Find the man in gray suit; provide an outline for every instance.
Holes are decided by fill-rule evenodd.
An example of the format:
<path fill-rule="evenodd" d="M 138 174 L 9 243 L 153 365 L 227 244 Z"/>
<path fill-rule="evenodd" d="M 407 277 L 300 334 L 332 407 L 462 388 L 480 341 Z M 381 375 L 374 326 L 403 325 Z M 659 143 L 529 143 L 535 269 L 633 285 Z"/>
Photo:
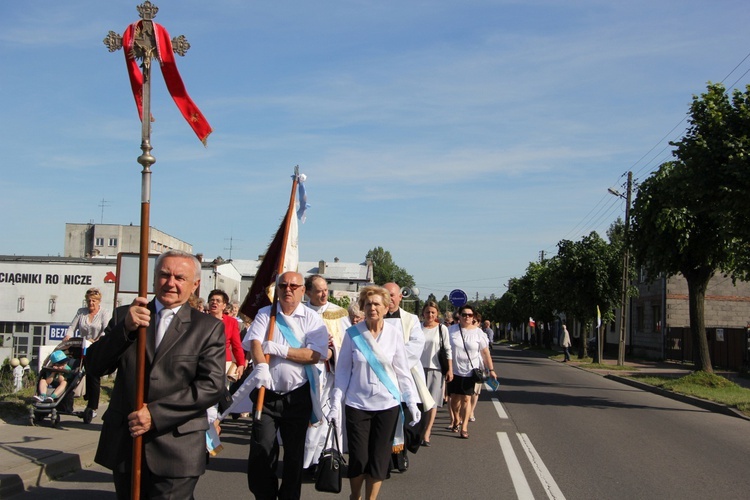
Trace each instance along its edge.
<path fill-rule="evenodd" d="M 205 432 L 208 428 L 206 409 L 217 403 L 224 389 L 225 343 L 223 322 L 190 307 L 186 302 L 200 284 L 200 262 L 190 254 L 178 251 L 168 251 L 157 258 L 154 273 L 155 299 L 150 302 L 144 297 L 137 297 L 131 305 L 116 309 L 103 337 L 87 350 L 87 372 L 99 376 L 118 370 L 108 409 L 102 418 L 103 425 L 95 461 L 113 471 L 113 477 L 118 498 L 127 499 L 131 497 L 131 462 L 134 436 L 142 436 L 141 498 L 191 498 L 199 477 L 205 470 Z M 144 405 L 140 410 L 135 409 L 137 332 L 139 326 L 147 326 Z"/>

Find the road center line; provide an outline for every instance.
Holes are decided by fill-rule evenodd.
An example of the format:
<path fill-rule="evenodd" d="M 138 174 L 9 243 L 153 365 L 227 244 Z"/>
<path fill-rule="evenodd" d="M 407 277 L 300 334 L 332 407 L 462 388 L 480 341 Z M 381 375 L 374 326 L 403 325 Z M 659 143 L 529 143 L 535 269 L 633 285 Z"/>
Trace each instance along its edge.
<path fill-rule="evenodd" d="M 496 410 L 500 419 L 508 419 L 508 416 L 504 408 L 500 402 L 497 398 L 491 398 L 492 403 Z"/>
<path fill-rule="evenodd" d="M 519 500 L 533 500 L 534 497 L 518 460 L 513 450 L 508 434 L 504 432 L 498 432 L 497 435 L 511 478 Z"/>
<path fill-rule="evenodd" d="M 550 500 L 564 500 L 565 498 L 562 492 L 559 488 L 551 474 L 536 451 L 534 447 L 525 433 L 516 433 L 527 456 L 542 484 Z"/>

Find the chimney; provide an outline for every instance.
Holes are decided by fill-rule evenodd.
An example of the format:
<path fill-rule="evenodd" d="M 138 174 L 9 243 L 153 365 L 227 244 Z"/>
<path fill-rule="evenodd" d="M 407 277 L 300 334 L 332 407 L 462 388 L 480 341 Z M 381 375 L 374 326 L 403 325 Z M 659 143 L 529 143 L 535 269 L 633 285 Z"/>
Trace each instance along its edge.
<path fill-rule="evenodd" d="M 319 261 L 318 274 L 322 275 L 325 273 L 326 265 L 325 261 L 323 260 L 321 260 Z"/>

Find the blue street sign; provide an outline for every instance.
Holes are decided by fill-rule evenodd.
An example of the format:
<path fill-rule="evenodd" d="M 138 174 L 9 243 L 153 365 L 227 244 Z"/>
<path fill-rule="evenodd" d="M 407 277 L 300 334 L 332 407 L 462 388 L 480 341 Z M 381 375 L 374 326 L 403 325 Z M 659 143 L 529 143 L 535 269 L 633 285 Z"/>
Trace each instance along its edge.
<path fill-rule="evenodd" d="M 466 304 L 468 300 L 467 294 L 463 290 L 455 289 L 450 292 L 449 297 L 450 303 L 456 307 L 460 307 Z"/>

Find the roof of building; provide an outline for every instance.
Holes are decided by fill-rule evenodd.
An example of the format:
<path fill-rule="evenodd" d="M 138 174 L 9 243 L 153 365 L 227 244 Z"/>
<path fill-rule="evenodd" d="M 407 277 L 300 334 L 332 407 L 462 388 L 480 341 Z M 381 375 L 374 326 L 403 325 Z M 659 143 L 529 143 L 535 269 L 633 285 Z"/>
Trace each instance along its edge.
<path fill-rule="evenodd" d="M 111 265 L 116 264 L 117 260 L 116 258 L 108 257 L 96 257 L 92 258 L 78 257 L 44 256 L 31 256 L 9 255 L 0 255 L 0 261 L 5 262 L 18 262 L 41 263 L 84 263 L 102 265 Z"/>
<path fill-rule="evenodd" d="M 348 280 L 367 281 L 369 280 L 367 263 L 326 262 L 324 272 L 320 273 L 320 262 L 299 262 L 298 269 L 303 276 L 308 276 L 313 274 L 322 274 L 325 278 L 333 280 Z M 225 263 L 231 262 L 238 271 L 244 277 L 254 277 L 261 263 L 259 260 L 250 260 L 234 259 Z"/>

